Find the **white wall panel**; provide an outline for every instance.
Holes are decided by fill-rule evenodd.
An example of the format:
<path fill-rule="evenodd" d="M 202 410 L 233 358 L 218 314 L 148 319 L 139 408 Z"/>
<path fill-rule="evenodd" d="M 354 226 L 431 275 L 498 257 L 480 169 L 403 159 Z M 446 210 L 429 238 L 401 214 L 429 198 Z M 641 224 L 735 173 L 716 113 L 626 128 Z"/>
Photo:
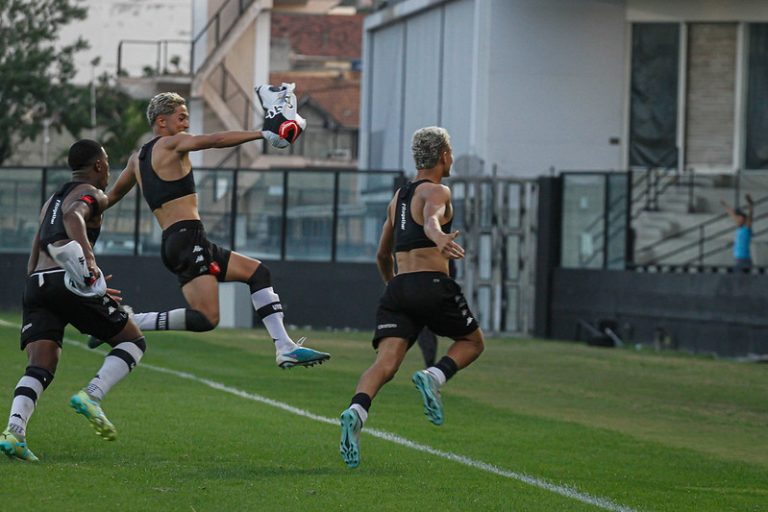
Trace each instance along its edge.
<path fill-rule="evenodd" d="M 497 164 L 501 174 L 540 175 L 552 166 L 558 169 L 607 169 L 620 167 L 622 146 L 609 144 L 610 137 L 621 137 L 623 129 L 623 100 L 625 92 L 625 6 L 623 0 L 550 0 L 524 1 L 494 0 L 490 24 L 491 57 L 489 75 L 482 78 L 489 81 L 489 103 L 487 115 L 487 164 Z"/>
<path fill-rule="evenodd" d="M 442 9 L 436 8 L 422 13 L 406 20 L 405 37 L 405 88 L 402 126 L 397 129 L 401 131 L 402 140 L 401 144 L 400 167 L 410 173 L 414 171 L 414 165 L 410 148 L 412 133 L 419 128 L 439 124 L 439 89 L 441 61 L 440 62 L 441 51 Z"/>
<path fill-rule="evenodd" d="M 400 159 L 401 149 L 400 127 L 402 123 L 403 47 L 404 23 L 395 23 L 371 33 L 371 53 L 372 59 L 367 68 L 370 75 L 367 80 L 368 88 L 363 95 L 363 101 L 369 101 L 370 111 L 368 143 L 368 167 L 372 169 L 401 169 Z M 370 90 L 370 98 L 365 97 Z"/>
<path fill-rule="evenodd" d="M 443 54 L 443 69 L 441 87 L 440 124 L 448 130 L 452 139 L 454 160 L 466 155 L 470 152 L 470 111 L 473 74 L 472 69 L 474 4 L 473 0 L 463 0 L 445 4 L 445 28 L 443 38 L 444 49 Z"/>

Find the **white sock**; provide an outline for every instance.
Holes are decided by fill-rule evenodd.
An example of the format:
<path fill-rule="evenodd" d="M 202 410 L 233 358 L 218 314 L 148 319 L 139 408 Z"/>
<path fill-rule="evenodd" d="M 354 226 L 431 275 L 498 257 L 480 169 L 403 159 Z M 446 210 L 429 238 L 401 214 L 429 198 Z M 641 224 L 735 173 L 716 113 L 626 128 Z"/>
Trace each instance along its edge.
<path fill-rule="evenodd" d="M 434 366 L 433 366 L 425 370 L 432 375 L 437 381 L 439 386 L 442 386 L 446 381 L 445 375 L 442 370 Z"/>
<path fill-rule="evenodd" d="M 253 305 L 255 309 L 275 343 L 276 351 L 279 353 L 290 352 L 297 346 L 290 337 L 284 327 L 282 308 L 279 297 L 271 287 L 258 290 L 251 295 Z"/>
<path fill-rule="evenodd" d="M 90 396 L 98 401 L 102 400 L 111 388 L 131 372 L 130 371 L 139 363 L 143 355 L 143 351 L 134 342 L 122 342 L 113 348 L 113 350 L 106 356 L 103 364 L 97 374 L 90 382 L 86 388 L 86 393 Z"/>
<path fill-rule="evenodd" d="M 368 415 L 368 413 L 362 405 L 356 403 L 349 406 L 350 409 L 354 410 L 358 415 L 360 419 L 362 424 L 364 424 L 367 419 Z"/>
<path fill-rule="evenodd" d="M 157 312 L 135 313 L 131 316 L 142 331 L 179 330 L 186 330 L 186 308 L 178 308 L 165 312 Z"/>
<path fill-rule="evenodd" d="M 152 331 L 157 330 L 157 322 L 158 312 L 148 312 L 146 313 L 134 313 L 132 318 L 134 321 L 142 331 Z"/>
<path fill-rule="evenodd" d="M 24 438 L 27 424 L 34 411 L 36 404 L 36 400 L 24 395 L 18 395 L 13 398 L 8 423 L 8 430 L 19 437 Z M 23 387 L 32 389 L 38 400 L 44 389 L 42 384 L 39 380 L 24 374 L 17 385 L 16 389 Z"/>

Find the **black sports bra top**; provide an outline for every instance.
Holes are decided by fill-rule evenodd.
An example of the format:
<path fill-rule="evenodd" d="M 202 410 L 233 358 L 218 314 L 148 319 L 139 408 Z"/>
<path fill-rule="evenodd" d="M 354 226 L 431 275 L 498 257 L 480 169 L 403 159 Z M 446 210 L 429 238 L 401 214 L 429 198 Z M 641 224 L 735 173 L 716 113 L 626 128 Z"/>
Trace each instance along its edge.
<path fill-rule="evenodd" d="M 67 235 L 63 220 L 64 216 L 61 207 L 67 195 L 76 187 L 83 184 L 83 182 L 68 182 L 61 185 L 58 190 L 54 193 L 48 204 L 40 230 L 40 246 L 47 254 L 47 248 L 49 244 L 71 238 Z M 96 242 L 100 233 L 100 227 L 95 228 L 87 227 L 86 232 L 88 240 L 93 246 Z"/>
<path fill-rule="evenodd" d="M 394 233 L 395 248 L 395 252 L 409 251 L 417 248 L 436 247 L 436 244 L 425 235 L 423 225 L 417 224 L 413 218 L 411 211 L 411 200 L 416 189 L 419 185 L 430 180 L 418 180 L 420 181 L 410 182 L 399 189 L 396 205 Z M 452 219 L 445 224 L 441 225 L 441 228 L 444 233 L 449 233 L 451 229 Z"/>
<path fill-rule="evenodd" d="M 139 153 L 139 167 L 142 184 L 142 192 L 147 203 L 153 211 L 163 206 L 163 204 L 175 199 L 196 193 L 195 182 L 192 170 L 185 176 L 176 180 L 167 181 L 160 178 L 153 169 L 151 161 L 152 151 L 155 144 L 160 137 L 156 137 L 142 147 Z"/>

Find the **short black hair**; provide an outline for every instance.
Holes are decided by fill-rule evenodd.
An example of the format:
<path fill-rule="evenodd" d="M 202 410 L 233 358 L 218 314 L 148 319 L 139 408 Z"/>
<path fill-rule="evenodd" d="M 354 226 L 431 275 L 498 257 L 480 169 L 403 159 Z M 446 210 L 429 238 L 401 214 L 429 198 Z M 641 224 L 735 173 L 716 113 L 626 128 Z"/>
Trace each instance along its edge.
<path fill-rule="evenodd" d="M 740 209 L 736 209 L 733 213 L 737 216 L 741 216 L 745 218 L 747 217 L 747 215 L 744 211 Z"/>
<path fill-rule="evenodd" d="M 70 147 L 68 155 L 68 165 L 72 171 L 83 169 L 93 164 L 98 158 L 102 156 L 102 145 L 95 141 L 88 139 L 82 139 L 77 141 Z"/>

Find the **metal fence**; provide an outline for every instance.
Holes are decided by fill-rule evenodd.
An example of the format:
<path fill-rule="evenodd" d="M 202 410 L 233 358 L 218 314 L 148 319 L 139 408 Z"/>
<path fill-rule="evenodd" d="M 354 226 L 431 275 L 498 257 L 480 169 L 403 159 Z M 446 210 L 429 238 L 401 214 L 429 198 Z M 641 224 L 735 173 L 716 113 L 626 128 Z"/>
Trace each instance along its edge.
<path fill-rule="evenodd" d="M 195 170 L 200 215 L 210 240 L 252 257 L 274 260 L 373 262 L 388 203 L 396 186 L 403 178 L 402 171 L 364 171 L 333 169 L 272 169 L 268 170 L 199 168 Z M 70 170 L 60 168 L 0 167 L 0 252 L 27 252 L 38 229 L 41 206 L 60 184 L 70 180 Z M 134 189 L 121 201 L 106 212 L 100 237 L 95 248 L 96 254 L 159 255 L 162 232 L 138 190 Z M 110 181 L 116 180 L 120 171 L 112 171 Z"/>

